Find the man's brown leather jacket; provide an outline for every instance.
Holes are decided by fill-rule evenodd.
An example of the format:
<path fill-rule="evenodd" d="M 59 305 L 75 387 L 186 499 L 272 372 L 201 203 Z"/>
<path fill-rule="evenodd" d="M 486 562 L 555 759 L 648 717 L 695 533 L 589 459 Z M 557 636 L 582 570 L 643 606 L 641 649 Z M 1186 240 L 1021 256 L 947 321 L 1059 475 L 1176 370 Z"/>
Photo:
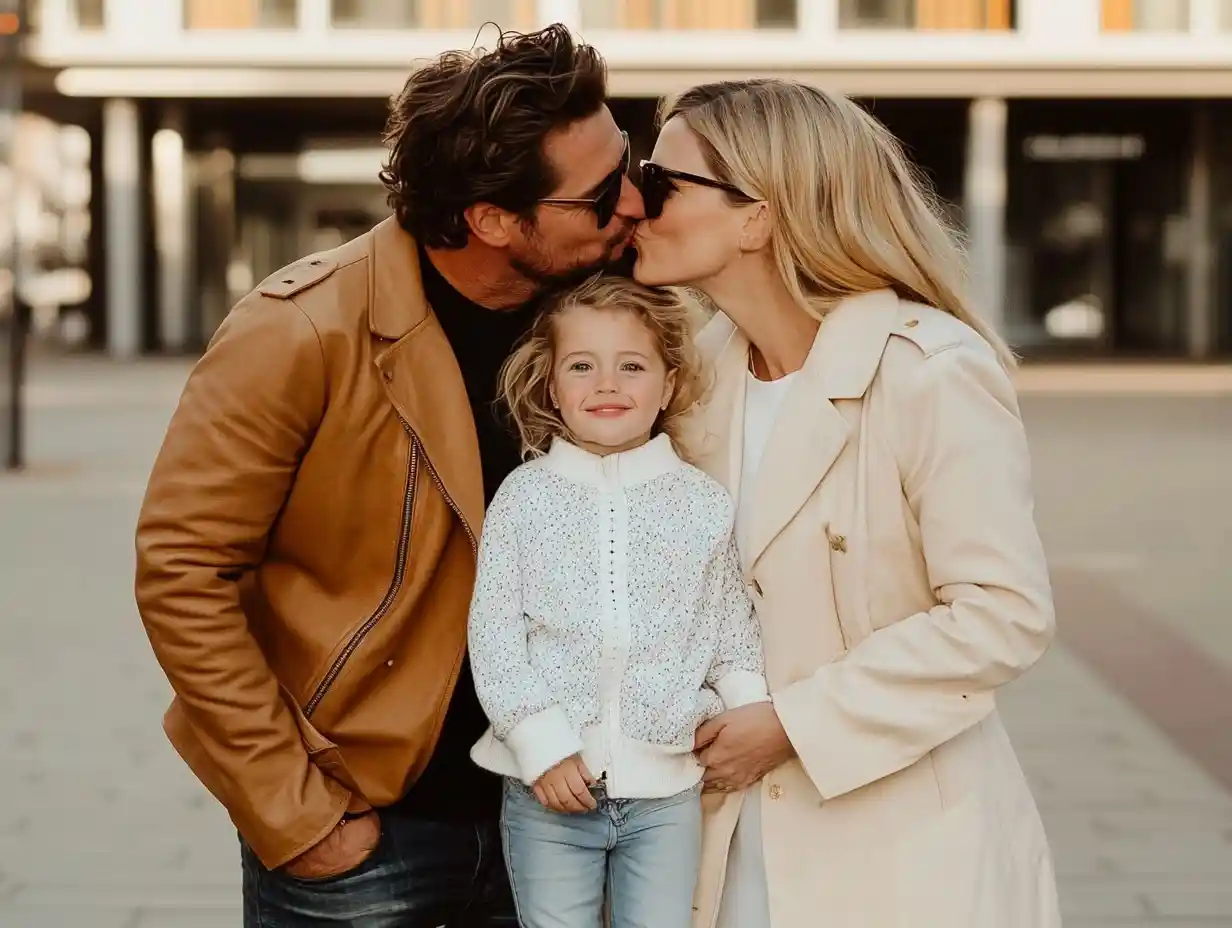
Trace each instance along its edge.
<path fill-rule="evenodd" d="M 422 771 L 435 745 L 463 656 L 475 551 L 484 505 L 479 453 L 470 406 L 454 355 L 423 296 L 415 241 L 390 219 L 352 242 L 293 264 L 269 278 L 231 311 L 189 379 L 152 473 L 137 530 L 136 599 L 153 648 L 176 693 L 163 727 L 191 769 L 228 810 L 237 828 L 268 868 L 283 865 L 325 837 L 346 811 L 397 800 Z"/>

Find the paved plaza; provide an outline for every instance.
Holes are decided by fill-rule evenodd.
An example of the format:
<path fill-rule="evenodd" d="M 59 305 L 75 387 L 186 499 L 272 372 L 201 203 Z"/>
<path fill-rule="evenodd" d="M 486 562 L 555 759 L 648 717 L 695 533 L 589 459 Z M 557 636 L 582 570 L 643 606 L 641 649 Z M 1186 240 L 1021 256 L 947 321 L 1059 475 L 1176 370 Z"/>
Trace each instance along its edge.
<path fill-rule="evenodd" d="M 1031 372 L 1024 404 L 1035 458 L 1040 523 L 1055 571 L 1062 635 L 1035 671 L 1005 691 L 1001 708 L 1036 792 L 1056 855 L 1068 928 L 1209 928 L 1232 925 L 1232 644 L 1232 397 L 1226 378 L 1152 381 L 1098 383 Z M 220 928 L 239 925 L 237 842 L 228 820 L 173 753 L 159 727 L 170 691 L 150 652 L 132 599 L 133 527 L 146 475 L 188 367 L 177 360 L 118 365 L 95 359 L 40 359 L 32 368 L 29 473 L 0 478 L 0 794 L 0 928 Z"/>

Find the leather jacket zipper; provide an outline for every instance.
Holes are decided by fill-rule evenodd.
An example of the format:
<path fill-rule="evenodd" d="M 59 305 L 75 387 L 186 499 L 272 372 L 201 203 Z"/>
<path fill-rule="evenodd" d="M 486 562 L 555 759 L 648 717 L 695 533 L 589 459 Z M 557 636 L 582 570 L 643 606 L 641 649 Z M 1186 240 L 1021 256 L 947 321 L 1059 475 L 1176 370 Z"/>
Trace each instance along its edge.
<path fill-rule="evenodd" d="M 409 426 L 403 421 L 403 428 L 407 433 L 411 443 L 402 513 L 401 532 L 398 542 L 394 575 L 385 595 L 375 610 L 354 634 L 330 668 L 304 708 L 304 715 L 309 718 L 318 706 L 353 654 L 371 630 L 391 608 L 404 581 L 415 500 L 415 487 L 419 462 L 419 443 Z"/>
<path fill-rule="evenodd" d="M 471 546 L 473 555 L 478 556 L 478 544 L 475 536 L 460 509 L 446 490 L 430 459 L 424 454 L 424 460 L 427 465 L 429 473 L 437 489 L 458 519 L 466 534 Z"/>

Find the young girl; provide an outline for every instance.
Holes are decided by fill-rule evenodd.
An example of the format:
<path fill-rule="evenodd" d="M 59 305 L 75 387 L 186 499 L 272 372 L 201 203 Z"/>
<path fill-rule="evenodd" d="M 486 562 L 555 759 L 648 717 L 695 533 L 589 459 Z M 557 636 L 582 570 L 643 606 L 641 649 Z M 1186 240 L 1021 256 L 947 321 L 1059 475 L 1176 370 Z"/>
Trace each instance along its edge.
<path fill-rule="evenodd" d="M 675 296 L 621 278 L 594 278 L 549 306 L 502 372 L 502 391 L 530 460 L 507 477 L 486 514 L 469 630 L 470 652 L 477 692 L 492 726 L 471 752 L 477 763 L 506 777 L 502 821 L 507 864 L 522 928 L 596 928 L 606 894 L 610 900 L 612 928 L 686 928 L 690 922 L 700 847 L 702 769 L 692 754 L 697 726 L 723 709 L 767 699 L 759 635 L 732 541 L 733 503 L 720 486 L 678 456 L 673 433 L 700 391 L 687 310 Z"/>

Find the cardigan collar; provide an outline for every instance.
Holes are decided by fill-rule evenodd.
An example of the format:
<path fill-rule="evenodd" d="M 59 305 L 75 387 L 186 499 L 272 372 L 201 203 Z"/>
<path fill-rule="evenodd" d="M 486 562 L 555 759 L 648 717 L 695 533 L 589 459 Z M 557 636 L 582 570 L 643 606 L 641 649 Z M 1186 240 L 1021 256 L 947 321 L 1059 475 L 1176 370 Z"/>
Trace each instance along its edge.
<path fill-rule="evenodd" d="M 667 434 L 660 434 L 644 445 L 632 450 L 604 455 L 596 455 L 560 438 L 554 439 L 548 454 L 543 459 L 543 466 L 570 480 L 608 490 L 629 488 L 663 475 L 683 466 L 683 462 L 677 455 Z"/>

